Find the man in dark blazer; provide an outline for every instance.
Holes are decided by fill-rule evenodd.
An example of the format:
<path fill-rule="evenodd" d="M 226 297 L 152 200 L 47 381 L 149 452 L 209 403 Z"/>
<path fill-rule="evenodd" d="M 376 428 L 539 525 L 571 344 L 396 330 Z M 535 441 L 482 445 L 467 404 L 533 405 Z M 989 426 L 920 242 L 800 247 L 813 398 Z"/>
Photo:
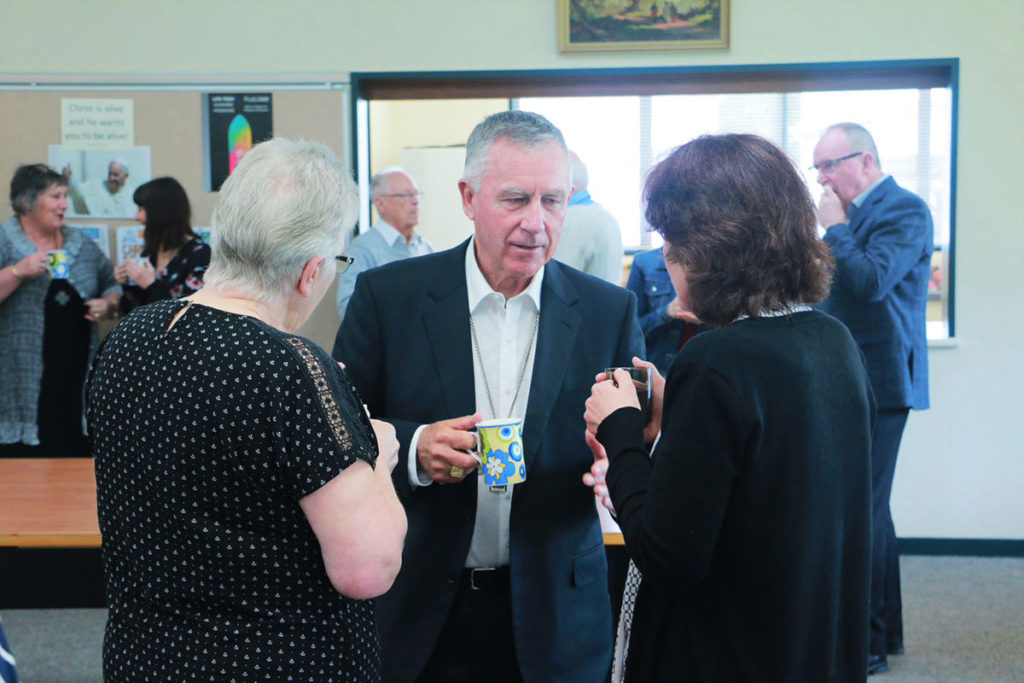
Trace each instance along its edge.
<path fill-rule="evenodd" d="M 870 381 L 878 405 L 878 418 L 872 446 L 872 580 L 870 614 L 869 674 L 887 671 L 887 655 L 904 652 L 898 553 L 889 502 L 900 441 L 910 408 L 920 410 L 929 407 L 926 326 L 926 302 L 933 248 L 933 225 L 929 208 L 920 197 L 900 187 L 891 176 L 882 173 L 875 144 L 868 131 L 856 123 L 839 123 L 828 128 L 814 150 L 815 167 L 824 192 L 819 205 L 819 223 L 828 230 L 824 237 L 836 260 L 836 274 L 830 297 L 821 308 L 846 324 L 864 354 Z"/>
<path fill-rule="evenodd" d="M 583 407 L 597 373 L 610 366 L 628 365 L 644 351 L 632 294 L 552 260 L 571 190 L 569 156 L 560 132 L 544 118 L 521 110 L 494 114 L 475 128 L 467 144 L 465 176 L 459 185 L 465 213 L 475 223 L 474 237 L 454 249 L 373 269 L 360 275 L 334 350 L 374 416 L 394 423 L 402 446 L 394 481 L 410 518 L 402 569 L 392 589 L 377 602 L 385 681 L 603 681 L 610 666 L 612 629 L 604 547 L 593 494 L 580 480 L 594 460 L 584 438 Z M 506 490 L 490 490 L 474 470 L 476 463 L 466 452 L 476 444 L 471 429 L 482 417 L 524 417 L 525 481 Z"/>

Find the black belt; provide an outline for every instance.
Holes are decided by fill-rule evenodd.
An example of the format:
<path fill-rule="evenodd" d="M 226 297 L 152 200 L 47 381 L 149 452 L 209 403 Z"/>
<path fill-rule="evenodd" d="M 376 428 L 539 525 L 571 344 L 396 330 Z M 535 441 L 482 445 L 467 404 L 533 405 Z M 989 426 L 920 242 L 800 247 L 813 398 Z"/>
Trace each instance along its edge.
<path fill-rule="evenodd" d="M 462 571 L 459 584 L 459 590 L 466 591 L 490 591 L 507 590 L 510 585 L 510 572 L 508 566 L 493 568 L 467 568 Z"/>

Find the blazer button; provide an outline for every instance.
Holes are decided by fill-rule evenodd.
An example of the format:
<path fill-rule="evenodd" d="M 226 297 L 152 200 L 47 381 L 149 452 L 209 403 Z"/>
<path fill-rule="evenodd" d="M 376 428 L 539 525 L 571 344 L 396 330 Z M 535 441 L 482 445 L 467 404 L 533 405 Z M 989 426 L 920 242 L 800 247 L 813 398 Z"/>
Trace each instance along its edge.
<path fill-rule="evenodd" d="M 450 584 L 455 584 L 457 581 L 457 577 L 453 574 L 451 574 L 447 576 L 447 582 Z"/>

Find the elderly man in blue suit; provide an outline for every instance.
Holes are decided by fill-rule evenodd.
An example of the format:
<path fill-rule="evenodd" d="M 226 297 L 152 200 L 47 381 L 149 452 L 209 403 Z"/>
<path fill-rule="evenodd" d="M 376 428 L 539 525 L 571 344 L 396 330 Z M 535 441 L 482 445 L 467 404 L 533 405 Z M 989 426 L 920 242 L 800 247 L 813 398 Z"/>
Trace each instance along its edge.
<path fill-rule="evenodd" d="M 373 269 L 360 276 L 333 349 L 374 416 L 393 422 L 403 448 L 394 479 L 410 520 L 401 571 L 391 591 L 377 601 L 385 681 L 604 681 L 610 665 L 612 628 L 604 546 L 593 494 L 580 480 L 594 460 L 584 438 L 583 407 L 596 374 L 607 367 L 627 365 L 644 351 L 632 294 L 552 260 L 572 189 L 568 151 L 560 131 L 543 117 L 519 110 L 492 114 L 474 129 L 467 143 L 464 177 L 459 183 L 464 212 L 475 224 L 473 237 L 454 249 Z M 524 417 L 526 481 L 504 488 L 486 486 L 467 450 L 475 446 L 474 426 L 483 418 Z"/>
<path fill-rule="evenodd" d="M 839 123 L 828 128 L 814 150 L 814 167 L 824 191 L 819 206 L 819 221 L 827 230 L 824 237 L 836 260 L 836 275 L 831 294 L 821 308 L 845 323 L 863 352 L 878 407 L 878 419 L 872 447 L 873 502 L 869 674 L 887 671 L 887 654 L 900 654 L 904 651 L 898 555 L 889 502 L 899 445 L 909 410 L 928 408 L 928 362 L 926 336 L 926 300 L 933 246 L 933 226 L 930 210 L 921 198 L 899 186 L 892 177 L 882 172 L 875 143 L 867 130 L 856 123 Z"/>

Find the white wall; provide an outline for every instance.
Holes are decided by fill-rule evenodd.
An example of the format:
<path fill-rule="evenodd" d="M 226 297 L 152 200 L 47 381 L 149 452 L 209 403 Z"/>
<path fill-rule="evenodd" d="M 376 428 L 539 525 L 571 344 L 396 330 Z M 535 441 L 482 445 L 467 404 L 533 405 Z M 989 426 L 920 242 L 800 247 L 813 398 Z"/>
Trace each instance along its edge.
<path fill-rule="evenodd" d="M 310 71 L 344 81 L 350 71 L 573 68 L 775 63 L 959 57 L 961 85 L 957 187 L 956 346 L 931 350 L 933 410 L 911 416 L 897 473 L 893 505 L 899 534 L 906 536 L 1024 539 L 1024 449 L 1020 427 L 1024 422 L 1024 317 L 1018 311 L 1024 287 L 1024 221 L 1020 207 L 1024 170 L 1024 4 L 1018 0 L 864 0 L 842 3 L 819 0 L 732 0 L 731 49 L 693 52 L 558 54 L 554 0 L 463 0 L 344 2 L 329 0 L 222 0 L 216 3 L 77 0 L 0 0 L 0 81 L 23 81 L 32 74 L 46 78 L 235 80 L 272 75 L 281 81 Z"/>

